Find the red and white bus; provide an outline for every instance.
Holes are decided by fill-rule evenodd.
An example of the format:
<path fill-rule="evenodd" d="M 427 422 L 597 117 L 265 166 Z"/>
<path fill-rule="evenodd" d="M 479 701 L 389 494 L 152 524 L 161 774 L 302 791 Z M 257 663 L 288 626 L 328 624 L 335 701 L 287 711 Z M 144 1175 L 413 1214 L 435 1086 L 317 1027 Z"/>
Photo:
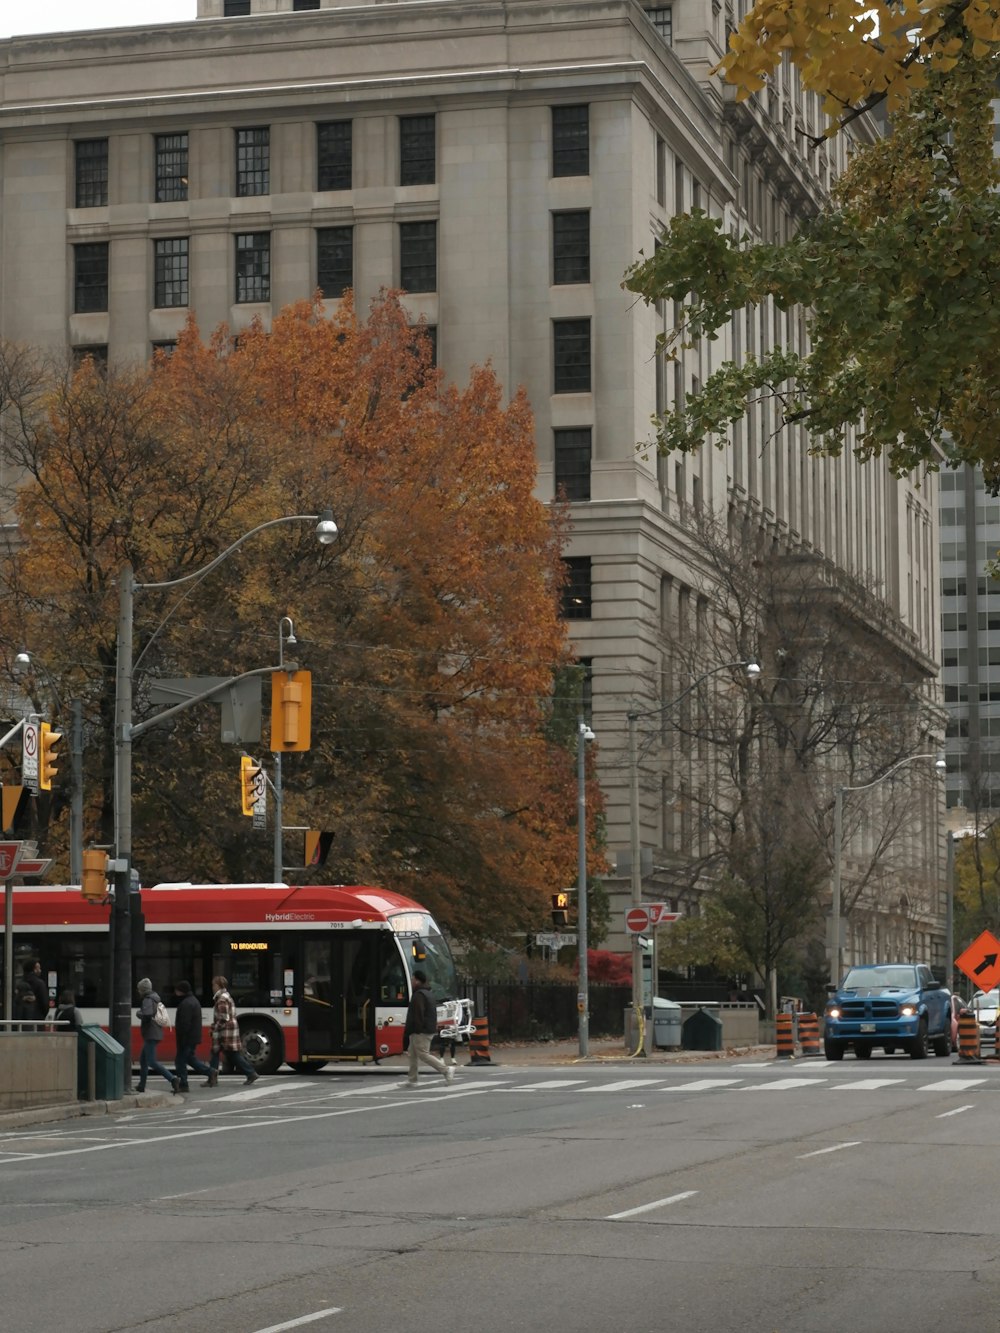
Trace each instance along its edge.
<path fill-rule="evenodd" d="M 470 1005 L 458 998 L 455 966 L 449 947 L 430 914 L 414 901 L 375 887 L 291 886 L 280 884 L 162 884 L 140 891 L 143 926 L 133 939 L 133 981 L 148 976 L 168 1008 L 176 1003 L 174 983 L 186 979 L 202 1003 L 206 1025 L 212 1016 L 211 977 L 224 974 L 235 1002 L 246 1054 L 260 1073 L 274 1073 L 285 1061 L 299 1073 L 335 1061 L 374 1061 L 400 1053 L 413 969 L 423 970 L 439 1006 L 439 1020 L 461 1038 L 471 1032 Z M 72 990 L 85 1022 L 108 1026 L 111 971 L 108 904 L 85 901 L 78 888 L 16 888 L 13 892 L 13 952 L 15 977 L 26 960 L 40 960 L 53 1005 L 62 991 Z M 172 1028 L 159 1046 L 162 1060 L 175 1054 Z M 133 1059 L 140 1053 L 138 1026 L 133 1015 Z"/>

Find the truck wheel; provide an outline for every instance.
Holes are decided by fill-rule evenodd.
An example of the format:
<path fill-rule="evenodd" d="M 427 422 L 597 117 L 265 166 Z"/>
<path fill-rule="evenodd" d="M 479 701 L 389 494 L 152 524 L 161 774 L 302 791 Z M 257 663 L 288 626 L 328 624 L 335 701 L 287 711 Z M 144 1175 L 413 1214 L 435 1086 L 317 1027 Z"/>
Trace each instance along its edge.
<path fill-rule="evenodd" d="M 925 1059 L 928 1054 L 928 1044 L 927 1023 L 925 1018 L 920 1018 L 917 1035 L 910 1042 L 909 1053 L 912 1059 Z"/>
<path fill-rule="evenodd" d="M 871 1058 L 873 1048 L 870 1042 L 854 1042 L 854 1048 L 855 1058 L 862 1060 L 867 1060 Z"/>
<path fill-rule="evenodd" d="M 836 1061 L 842 1060 L 844 1055 L 845 1044 L 824 1039 L 824 1055 L 827 1060 Z"/>
<path fill-rule="evenodd" d="M 933 1039 L 933 1048 L 935 1056 L 950 1056 L 951 1052 L 951 1046 L 950 1033 L 945 1033 Z"/>

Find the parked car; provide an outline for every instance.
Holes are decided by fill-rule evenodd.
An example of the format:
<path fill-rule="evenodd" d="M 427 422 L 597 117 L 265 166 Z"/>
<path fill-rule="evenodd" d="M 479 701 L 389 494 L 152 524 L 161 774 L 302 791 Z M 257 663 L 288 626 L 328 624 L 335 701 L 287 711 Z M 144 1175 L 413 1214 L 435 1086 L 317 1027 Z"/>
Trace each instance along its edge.
<path fill-rule="evenodd" d="M 973 998 L 971 1007 L 978 1020 L 981 1041 L 995 1045 L 998 1007 L 1000 1007 L 1000 990 L 994 989 L 987 992 L 977 991 Z"/>
<path fill-rule="evenodd" d="M 858 1059 L 868 1059 L 876 1045 L 891 1054 L 901 1047 L 913 1058 L 925 1058 L 932 1043 L 935 1055 L 948 1056 L 952 1048 L 953 1014 L 950 992 L 935 979 L 928 965 L 899 963 L 895 964 L 857 966 L 850 969 L 832 995 L 825 1009 L 824 1052 L 828 1060 L 841 1060 L 849 1045 Z"/>

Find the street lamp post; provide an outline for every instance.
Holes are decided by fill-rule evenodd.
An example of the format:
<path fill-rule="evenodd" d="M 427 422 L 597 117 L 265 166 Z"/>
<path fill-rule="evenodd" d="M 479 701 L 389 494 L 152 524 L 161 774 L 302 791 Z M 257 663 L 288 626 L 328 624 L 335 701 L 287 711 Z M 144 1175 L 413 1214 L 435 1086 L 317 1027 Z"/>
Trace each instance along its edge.
<path fill-rule="evenodd" d="M 875 787 L 886 781 L 900 768 L 922 760 L 933 760 L 939 773 L 944 772 L 946 765 L 938 753 L 924 753 L 903 758 L 889 768 L 883 775 L 869 783 L 852 786 L 838 786 L 835 792 L 834 821 L 834 855 L 832 889 L 830 951 L 830 984 L 835 987 L 839 985 L 841 973 L 841 926 L 842 876 L 843 804 L 844 793 L 864 791 Z"/>
<path fill-rule="evenodd" d="M 633 907 L 642 907 L 642 898 L 638 757 L 637 750 L 637 723 L 640 718 L 665 714 L 684 700 L 707 678 L 724 671 L 742 667 L 750 681 L 760 676 L 762 670 L 754 658 L 721 664 L 702 674 L 674 699 L 658 708 L 644 711 L 631 711 L 627 713 L 628 735 L 629 801 L 631 901 Z M 643 1006 L 640 934 L 634 934 L 632 940 L 633 1009 L 638 1013 Z"/>
<path fill-rule="evenodd" d="M 577 725 L 578 831 L 578 988 L 578 1033 L 579 1055 L 584 1058 L 589 1052 L 589 1007 L 587 878 L 585 748 L 587 742 L 595 740 L 595 734 L 580 714 Z"/>
<path fill-rule="evenodd" d="M 171 589 L 188 583 L 193 586 L 224 562 L 250 538 L 273 527 L 296 522 L 316 522 L 316 536 L 321 545 L 329 545 L 337 538 L 337 526 L 329 509 L 321 513 L 289 515 L 264 522 L 247 531 L 201 569 L 172 580 L 144 583 L 136 582 L 131 565 L 126 564 L 119 577 L 119 607 L 115 688 L 115 726 L 114 809 L 116 869 L 112 932 L 113 941 L 112 1032 L 128 1053 L 130 1049 L 132 985 L 131 976 L 131 917 L 130 906 L 132 838 L 132 742 L 136 729 L 133 725 L 133 631 L 135 590 Z M 170 712 L 179 711 L 200 700 L 198 695 Z M 154 632 L 154 638 L 176 607 L 176 603 Z M 126 1089 L 130 1086 L 130 1062 L 126 1058 Z"/>
<path fill-rule="evenodd" d="M 283 813 L 282 756 L 280 750 L 273 753 L 274 769 L 273 785 L 275 801 L 273 876 L 275 883 L 281 883 L 283 879 Z M 296 645 L 297 641 L 294 634 L 294 626 L 290 617 L 285 616 L 280 619 L 278 629 L 278 660 L 279 668 L 284 669 L 284 649 L 286 645 L 291 646 Z"/>

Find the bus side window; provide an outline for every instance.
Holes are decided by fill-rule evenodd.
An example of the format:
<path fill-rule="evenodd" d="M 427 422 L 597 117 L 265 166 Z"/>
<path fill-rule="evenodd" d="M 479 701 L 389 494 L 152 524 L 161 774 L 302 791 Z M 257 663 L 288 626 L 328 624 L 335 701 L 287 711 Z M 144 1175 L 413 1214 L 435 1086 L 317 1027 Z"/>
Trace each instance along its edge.
<path fill-rule="evenodd" d="M 383 960 L 380 979 L 379 997 L 382 1003 L 407 1003 L 407 991 L 406 976 L 403 961 L 393 941 L 389 946 Z"/>

